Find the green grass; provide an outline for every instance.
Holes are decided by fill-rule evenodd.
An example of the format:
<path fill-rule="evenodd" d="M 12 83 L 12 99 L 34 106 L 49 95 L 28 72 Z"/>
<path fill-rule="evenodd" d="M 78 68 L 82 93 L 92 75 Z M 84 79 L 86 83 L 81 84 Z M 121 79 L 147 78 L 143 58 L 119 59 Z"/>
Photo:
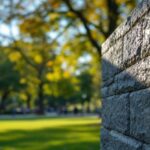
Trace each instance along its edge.
<path fill-rule="evenodd" d="M 100 146 L 99 139 L 99 132 L 100 128 L 99 124 L 100 120 L 94 117 L 82 117 L 78 118 L 47 118 L 31 119 L 11 120 L 13 119 L 7 120 L 1 120 L 0 123 L 0 150 L 99 150 L 99 144 Z"/>

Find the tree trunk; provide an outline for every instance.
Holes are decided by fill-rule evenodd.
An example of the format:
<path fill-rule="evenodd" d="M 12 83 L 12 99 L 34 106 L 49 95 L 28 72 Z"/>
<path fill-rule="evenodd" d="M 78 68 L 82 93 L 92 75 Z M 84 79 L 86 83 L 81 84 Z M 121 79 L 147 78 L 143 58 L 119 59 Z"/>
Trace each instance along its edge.
<path fill-rule="evenodd" d="M 28 94 L 27 96 L 26 107 L 30 113 L 31 109 L 31 95 Z"/>
<path fill-rule="evenodd" d="M 105 36 L 107 39 L 114 30 L 115 30 L 118 25 L 117 26 L 117 21 L 119 16 L 118 7 L 119 7 L 116 2 L 115 0 L 107 0 L 107 3 L 108 13 L 109 11 L 108 16 L 108 22 L 109 20 L 108 30 L 105 35 Z"/>
<path fill-rule="evenodd" d="M 2 95 L 0 105 L 0 113 L 4 113 L 6 109 L 6 100 L 9 94 L 9 91 L 5 91 Z"/>
<path fill-rule="evenodd" d="M 38 98 L 37 102 L 38 106 L 38 114 L 42 115 L 43 113 L 44 115 L 44 108 L 45 110 L 44 105 L 44 98 L 43 89 L 43 85 L 42 81 L 39 85 L 38 94 Z"/>

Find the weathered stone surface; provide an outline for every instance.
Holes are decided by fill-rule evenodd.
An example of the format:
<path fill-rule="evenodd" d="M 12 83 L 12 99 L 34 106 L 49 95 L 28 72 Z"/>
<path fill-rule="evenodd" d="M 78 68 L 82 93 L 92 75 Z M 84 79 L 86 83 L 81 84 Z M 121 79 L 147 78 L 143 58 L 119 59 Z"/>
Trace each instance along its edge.
<path fill-rule="evenodd" d="M 138 62 L 134 65 L 129 68 L 128 68 L 119 74 L 115 76 L 112 84 L 102 89 L 103 94 L 103 98 L 106 97 L 112 96 L 118 94 L 130 92 L 146 88 L 150 86 L 150 56 L 148 57 L 147 57 Z M 103 89 L 105 90 L 103 93 Z"/>
<path fill-rule="evenodd" d="M 141 150 L 142 146 L 143 145 L 139 142 L 133 139 L 123 135 L 119 133 L 114 131 L 110 131 L 106 129 L 103 128 L 101 134 L 102 138 L 101 143 L 102 141 L 102 150 Z"/>
<path fill-rule="evenodd" d="M 149 10 L 150 4 L 150 0 L 142 0 L 142 1 L 132 12 L 130 18 L 130 26 L 132 27 L 135 23 L 136 22 Z"/>
<path fill-rule="evenodd" d="M 143 0 L 138 6 L 137 8 L 132 11 L 131 15 L 127 18 L 125 22 L 120 25 L 110 36 L 106 41 L 106 42 L 102 44 L 102 54 L 106 53 L 109 49 L 111 47 L 114 45 L 115 45 L 115 43 L 118 39 L 122 37 L 133 27 L 136 22 L 138 22 L 139 19 L 142 18 L 143 15 L 149 10 L 150 4 L 150 0 Z"/>
<path fill-rule="evenodd" d="M 108 80 L 112 77 L 119 72 L 119 68 L 116 67 L 107 60 L 103 59 L 102 62 L 102 71 L 103 69 L 102 74 L 102 78 L 103 82 L 107 81 Z"/>
<path fill-rule="evenodd" d="M 150 88 L 148 89 L 147 89 L 136 92 L 130 94 L 130 113 L 131 111 L 130 118 L 130 134 L 136 138 L 140 139 L 138 140 L 143 140 L 148 143 L 150 143 Z"/>
<path fill-rule="evenodd" d="M 103 79 L 104 81 L 107 80 L 112 77 L 120 71 L 123 65 L 122 62 L 122 56 L 123 52 L 122 50 L 123 40 L 121 39 L 117 41 L 115 45 L 115 47 L 111 47 L 108 52 L 103 55 L 102 65 L 103 71 Z"/>
<path fill-rule="evenodd" d="M 136 61 L 140 59 L 141 48 L 142 44 L 142 22 L 138 22 L 136 26 L 131 29 L 131 31 L 130 31 L 125 35 L 124 40 L 123 54 L 123 58 L 124 66 L 126 69 L 129 65 L 130 66 L 136 62 Z"/>
<path fill-rule="evenodd" d="M 102 92 L 101 96 L 102 94 L 102 98 L 104 98 L 108 96 L 108 89 L 109 88 L 105 87 L 101 89 L 101 94 Z"/>
<path fill-rule="evenodd" d="M 101 136 L 102 138 L 102 150 L 150 150 L 150 0 L 142 0 L 142 2 L 131 14 L 124 23 L 119 26 L 107 40 L 102 46 L 102 75 L 103 79 L 102 90 L 103 105 L 102 109 L 103 127 Z"/>
<path fill-rule="evenodd" d="M 112 85 L 114 82 L 114 78 L 112 77 L 107 80 L 103 82 L 102 83 L 102 88 L 108 86 Z"/>
<path fill-rule="evenodd" d="M 118 85 L 116 90 L 114 90 L 118 92 L 116 93 L 122 93 L 134 91 L 150 86 L 150 57 L 148 57 L 138 62 L 134 65 L 124 71 L 115 77 L 115 79 L 114 83 L 116 83 Z"/>
<path fill-rule="evenodd" d="M 144 150 L 150 150 L 150 145 L 144 144 L 143 149 Z"/>
<path fill-rule="evenodd" d="M 105 99 L 103 101 L 103 105 L 102 109 L 103 113 L 102 118 L 103 116 L 103 126 L 107 128 L 113 129 L 119 131 L 123 133 L 128 131 L 129 129 L 129 101 L 128 94 L 124 94 L 124 95 L 117 96 L 113 96 Z"/>
<path fill-rule="evenodd" d="M 115 46 L 110 48 L 108 52 L 103 55 L 103 59 L 108 60 L 106 61 L 110 61 L 108 62 L 119 68 L 121 68 L 122 64 L 122 57 L 123 53 L 122 48 L 123 50 L 123 39 L 119 39 L 115 44 Z"/>
<path fill-rule="evenodd" d="M 143 23 L 143 32 L 142 30 L 143 34 L 143 38 L 142 49 L 141 54 L 142 56 L 141 57 L 143 58 L 147 56 L 150 56 L 150 10 L 147 15 L 146 13 L 146 17 L 145 15 L 142 21 Z"/>
<path fill-rule="evenodd" d="M 102 44 L 102 54 L 106 53 L 109 49 L 110 47 L 114 45 L 116 40 L 114 35 L 114 38 L 110 38 L 112 39 L 108 38 L 105 42 L 105 43 Z"/>

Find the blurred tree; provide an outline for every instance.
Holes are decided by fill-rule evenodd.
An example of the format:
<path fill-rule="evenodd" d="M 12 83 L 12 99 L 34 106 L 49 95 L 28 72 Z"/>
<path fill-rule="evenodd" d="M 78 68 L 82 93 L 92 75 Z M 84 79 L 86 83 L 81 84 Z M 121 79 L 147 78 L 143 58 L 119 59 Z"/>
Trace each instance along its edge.
<path fill-rule="evenodd" d="M 19 0 L 10 0 L 6 1 L 2 0 L 1 3 L 3 4 L 5 11 L 4 20 L 8 22 L 15 18 L 22 21 L 20 28 L 22 31 L 30 33 L 29 35 L 35 37 L 42 36 L 44 32 L 53 29 L 53 31 L 60 31 L 64 28 L 64 31 L 69 31 L 69 28 L 74 28 L 74 32 L 72 30 L 69 32 L 73 32 L 70 36 L 75 39 L 79 37 L 83 39 L 89 40 L 93 47 L 100 55 L 101 49 L 101 43 L 109 36 L 125 17 L 135 6 L 138 0 L 131 0 L 133 1 L 125 0 L 92 0 L 92 4 L 90 0 L 82 0 L 78 1 L 72 0 L 61 0 L 57 1 L 53 0 L 49 0 L 37 2 L 36 0 L 29 0 L 25 1 Z M 30 6 L 32 7 L 25 7 Z"/>
<path fill-rule="evenodd" d="M 7 100 L 9 96 L 10 93 L 13 92 L 17 92 L 23 90 L 24 87 L 25 89 L 25 84 L 21 83 L 21 77 L 18 71 L 14 69 L 14 64 L 10 62 L 7 58 L 8 57 L 4 57 L 4 53 L 3 55 L 1 51 L 0 58 L 1 59 L 0 66 L 0 91 L 1 95 L 0 102 L 0 112 L 4 112 L 6 108 Z"/>
<path fill-rule="evenodd" d="M 136 4 L 137 0 L 93 0 L 92 2 L 89 0 L 46 0 L 42 1 L 32 0 L 1 0 L 0 14 L 2 14 L 0 20 L 2 25 L 8 30 L 5 35 L 3 31 L 0 31 L 0 42 L 3 47 L 7 47 L 7 53 L 10 63 L 15 65 L 15 68 L 21 76 L 21 82 L 27 84 L 27 88 L 23 90 L 27 98 L 27 107 L 30 107 L 32 101 L 36 101 L 37 107 L 40 114 L 44 113 L 45 105 L 45 98 L 50 97 L 56 99 L 61 97 L 63 103 L 72 98 L 72 102 L 76 100 L 76 97 L 87 97 L 83 99 L 90 100 L 93 95 L 96 100 L 99 92 L 100 74 L 98 70 L 100 70 L 99 56 L 97 56 L 97 51 L 101 56 L 101 43 L 109 36 L 125 17 L 126 17 Z M 82 65 L 85 63 L 79 60 L 82 58 L 90 65 Z"/>
<path fill-rule="evenodd" d="M 80 99 L 79 99 L 81 104 L 85 104 L 83 103 L 88 102 L 88 106 L 89 104 L 93 94 L 93 86 L 92 88 L 93 84 L 92 81 L 92 77 L 88 72 L 84 72 L 80 74 L 78 78 L 79 78 L 80 82 L 80 86 L 79 84 L 80 88 Z"/>

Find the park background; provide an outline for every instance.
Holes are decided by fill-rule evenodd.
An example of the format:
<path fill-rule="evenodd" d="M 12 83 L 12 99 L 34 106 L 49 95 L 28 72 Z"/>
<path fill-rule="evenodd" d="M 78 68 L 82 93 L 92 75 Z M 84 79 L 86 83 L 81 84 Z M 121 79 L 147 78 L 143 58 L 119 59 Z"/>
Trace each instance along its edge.
<path fill-rule="evenodd" d="M 0 149 L 5 150 L 21 150 L 25 149 L 38 150 L 58 149 L 65 150 L 73 150 L 77 149 L 90 150 L 98 150 L 100 144 L 99 135 L 100 137 L 101 96 L 100 92 L 101 78 L 101 45 L 115 29 L 127 16 L 131 11 L 140 1 L 134 0 L 69 0 L 0 0 L 0 90 Z"/>

